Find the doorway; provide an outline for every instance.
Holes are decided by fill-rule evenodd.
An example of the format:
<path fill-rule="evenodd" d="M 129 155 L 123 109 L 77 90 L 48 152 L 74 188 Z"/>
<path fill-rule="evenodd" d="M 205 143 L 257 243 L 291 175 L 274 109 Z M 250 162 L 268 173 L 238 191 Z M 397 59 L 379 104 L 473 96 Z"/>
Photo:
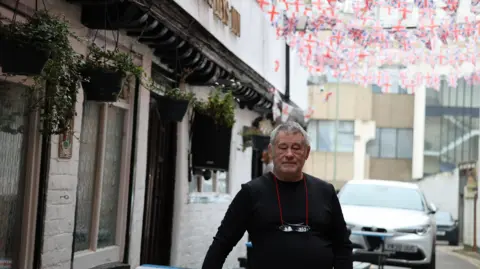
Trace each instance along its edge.
<path fill-rule="evenodd" d="M 147 162 L 147 166 L 146 187 L 142 237 L 141 260 L 141 264 L 170 265 L 170 259 L 172 239 L 171 236 L 172 230 L 174 195 L 176 159 L 176 147 L 177 127 L 176 123 L 163 120 L 158 108 L 158 104 L 155 100 L 155 96 L 152 95 L 150 105 Z"/>

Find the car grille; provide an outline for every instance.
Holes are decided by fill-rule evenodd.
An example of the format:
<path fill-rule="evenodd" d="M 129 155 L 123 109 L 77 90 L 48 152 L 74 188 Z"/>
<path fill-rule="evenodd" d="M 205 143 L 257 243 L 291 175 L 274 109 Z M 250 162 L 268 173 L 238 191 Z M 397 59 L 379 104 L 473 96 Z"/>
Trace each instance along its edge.
<path fill-rule="evenodd" d="M 392 254 L 389 258 L 396 259 L 402 259 L 414 261 L 417 261 L 425 259 L 425 254 L 421 251 L 420 250 L 415 253 L 411 253 L 397 252 Z"/>
<path fill-rule="evenodd" d="M 454 227 L 453 226 L 443 225 L 437 225 L 437 229 L 445 230 L 449 229 Z"/>
<path fill-rule="evenodd" d="M 368 250 L 371 251 L 375 250 L 381 246 L 382 240 L 380 237 L 372 236 L 365 236 L 365 239 L 368 245 Z M 386 229 L 380 228 L 373 229 L 370 227 L 364 227 L 363 226 L 362 231 L 373 232 L 382 233 L 386 233 L 387 231 Z"/>

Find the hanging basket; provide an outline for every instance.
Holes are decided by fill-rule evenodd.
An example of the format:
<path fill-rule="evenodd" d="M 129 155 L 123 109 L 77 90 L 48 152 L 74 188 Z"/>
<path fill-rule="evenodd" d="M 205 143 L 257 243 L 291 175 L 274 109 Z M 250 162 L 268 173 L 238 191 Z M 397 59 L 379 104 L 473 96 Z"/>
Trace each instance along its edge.
<path fill-rule="evenodd" d="M 192 164 L 194 168 L 202 168 L 218 170 L 228 170 L 229 166 L 232 128 L 216 124 L 213 118 L 196 112 L 192 126 L 192 146 L 191 150 L 192 154 Z"/>
<path fill-rule="evenodd" d="M 28 76 L 35 75 L 39 75 L 44 67 L 49 57 L 49 53 L 47 51 L 38 49 L 34 44 L 23 44 L 17 41 L 0 37 L 0 64 L 3 73 L 15 75 L 24 75 Z"/>
<path fill-rule="evenodd" d="M 189 105 L 190 101 L 188 100 L 184 100 L 174 99 L 164 96 L 156 95 L 155 98 L 158 103 L 158 108 L 159 112 L 163 119 L 170 121 L 177 122 L 181 122 L 185 115 Z"/>
<path fill-rule="evenodd" d="M 267 149 L 270 142 L 270 138 L 269 136 L 259 135 L 252 135 L 251 139 L 253 147 L 256 150 L 263 151 Z"/>
<path fill-rule="evenodd" d="M 89 80 L 82 82 L 82 86 L 85 94 L 85 100 L 103 102 L 116 102 L 120 93 L 122 89 L 125 76 L 123 72 L 109 70 L 105 69 L 98 68 L 96 69 L 88 69 L 83 71 L 84 77 Z"/>

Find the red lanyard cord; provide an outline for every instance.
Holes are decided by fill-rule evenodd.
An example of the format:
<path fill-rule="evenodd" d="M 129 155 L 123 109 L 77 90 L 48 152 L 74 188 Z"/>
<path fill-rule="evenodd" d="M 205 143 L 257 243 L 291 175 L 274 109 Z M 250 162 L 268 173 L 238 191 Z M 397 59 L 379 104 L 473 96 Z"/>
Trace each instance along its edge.
<path fill-rule="evenodd" d="M 275 175 L 273 175 L 274 180 L 276 185 L 276 189 L 277 199 L 280 215 L 280 220 L 282 225 L 284 225 L 283 214 L 282 209 L 280 196 L 279 189 L 278 181 Z M 304 185 L 306 202 L 306 224 L 308 227 L 308 214 L 309 210 L 308 205 L 308 191 L 307 187 L 306 180 L 305 176 L 303 176 Z"/>

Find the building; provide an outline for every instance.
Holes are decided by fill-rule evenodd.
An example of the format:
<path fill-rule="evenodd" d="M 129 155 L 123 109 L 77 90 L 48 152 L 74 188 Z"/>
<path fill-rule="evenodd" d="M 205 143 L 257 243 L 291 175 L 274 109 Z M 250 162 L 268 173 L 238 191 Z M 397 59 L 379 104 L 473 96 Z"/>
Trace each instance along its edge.
<path fill-rule="evenodd" d="M 40 135 L 39 110 L 17 119 L 13 124 L 25 128 L 20 133 L 0 131 L 0 259 L 3 268 L 28 269 L 90 269 L 105 265 L 109 268 L 135 268 L 140 264 L 151 263 L 198 267 L 232 196 L 239 190 L 241 184 L 250 180 L 252 150 L 241 151 L 242 138 L 239 133 L 243 126 L 251 126 L 252 120 L 272 110 L 273 98 L 268 89 L 277 88 L 286 102 L 306 107 L 307 87 L 307 74 L 282 40 L 277 40 L 275 32 L 266 21 L 259 23 L 262 13 L 253 0 L 245 1 L 110 1 L 56 0 L 37 5 L 35 1 L 1 1 L 0 15 L 22 21 L 33 15 L 37 8 L 65 16 L 75 34 L 98 45 L 125 52 L 157 83 L 166 87 L 183 86 L 201 99 L 205 98 L 212 84 L 233 80 L 242 82 L 242 87 L 234 92 L 237 103 L 235 112 L 236 122 L 231 132 L 231 139 L 223 145 L 227 149 L 228 168 L 225 172 L 214 171 L 211 180 L 193 175 L 190 161 L 191 109 L 179 123 L 166 120 L 158 114 L 160 94 L 148 91 L 138 80 L 131 80 L 115 103 L 91 101 L 81 89 L 78 93 L 72 132 L 58 135 Z M 32 81 L 21 76 L 2 76 L 6 78 L 0 85 L 1 116 L 12 107 L 22 110 L 26 105 L 20 97 L 23 90 Z M 245 247 L 240 243 L 228 260 L 227 268 L 237 266 L 237 257 L 244 255 Z M 71 38 L 71 44 L 75 51 L 83 55 L 88 53 L 88 42 Z M 190 69 L 190 75 L 181 81 L 184 69 Z M 295 95 L 289 95 L 289 86 L 295 86 Z"/>
<path fill-rule="evenodd" d="M 336 181 L 339 187 L 347 180 L 367 178 L 397 180 L 406 180 L 420 178 L 426 175 L 453 170 L 461 162 L 478 160 L 480 87 L 459 79 L 456 89 L 449 87 L 444 79 L 439 91 L 429 88 L 416 90 L 415 94 L 409 94 L 394 82 L 389 93 L 383 93 L 378 85 L 371 85 L 367 88 L 343 81 L 319 85 L 312 77 L 309 90 L 311 106 L 316 109 L 308 128 L 312 141 L 313 152 L 305 170 L 323 178 Z M 335 122 L 338 118 L 338 132 L 336 137 Z M 335 151 L 335 138 L 338 143 Z"/>
<path fill-rule="evenodd" d="M 253 120 L 261 115 L 254 111 L 238 109 L 237 120 L 232 132 L 230 159 L 231 166 L 227 173 L 219 173 L 210 180 L 195 177 L 189 183 L 188 179 L 188 164 L 184 161 L 187 154 L 185 146 L 188 142 L 187 131 L 188 127 L 186 122 L 182 122 L 183 134 L 180 139 L 184 149 L 177 154 L 177 169 L 175 191 L 175 212 L 173 224 L 171 265 L 188 268 L 200 268 L 205 254 L 234 194 L 240 190 L 241 184 L 251 180 L 252 160 L 252 148 L 242 151 L 243 138 L 239 134 L 244 126 L 250 126 Z M 277 39 L 275 30 L 265 18 L 256 1 L 252 0 L 243 0 L 225 1 L 240 14 L 241 32 L 239 38 L 232 35 L 227 27 L 217 20 L 214 8 L 210 7 L 207 1 L 196 1 L 182 0 L 177 2 L 185 10 L 222 44 L 251 68 L 248 72 L 255 72 L 273 85 L 283 95 L 287 95 L 291 86 L 291 100 L 297 104 L 303 109 L 307 109 L 307 72 L 300 64 L 294 53 L 288 50 L 284 40 Z M 245 243 L 246 237 L 237 245 L 227 259 L 224 268 L 238 268 L 237 258 L 246 255 Z M 275 67 L 276 60 L 279 67 L 276 72 Z M 194 87 L 196 91 L 201 92 L 200 87 Z"/>

